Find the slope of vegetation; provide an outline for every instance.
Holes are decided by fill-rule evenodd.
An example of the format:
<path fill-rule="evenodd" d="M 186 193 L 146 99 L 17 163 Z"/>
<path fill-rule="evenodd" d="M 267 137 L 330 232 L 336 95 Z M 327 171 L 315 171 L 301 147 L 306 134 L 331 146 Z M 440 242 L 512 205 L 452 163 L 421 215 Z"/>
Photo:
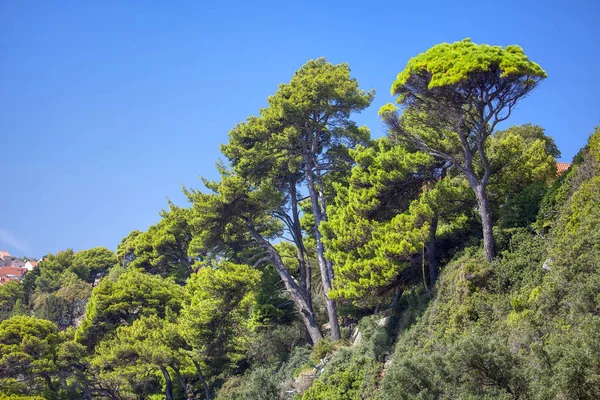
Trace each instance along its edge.
<path fill-rule="evenodd" d="M 516 46 L 501 47 L 462 42 L 439 45 L 410 60 L 391 87 L 399 106 L 387 105 L 379 111 L 389 135 L 371 141 L 368 128 L 357 126 L 351 117 L 369 106 L 375 93 L 361 89 L 346 64 L 334 65 L 323 59 L 309 61 L 275 92 L 258 114 L 234 126 L 221 150 L 228 163 L 219 163 L 220 180 L 204 182 L 205 190 L 184 188 L 190 204 L 186 208 L 169 203 L 159 222 L 144 232 L 133 231 L 123 239 L 115 253 L 103 248 L 49 255 L 21 283 L 0 286 L 0 392 L 4 399 L 280 399 L 329 400 L 380 399 L 592 399 L 600 397 L 600 200 L 600 130 L 595 130 L 569 170 L 557 178 L 556 161 L 560 151 L 540 126 L 529 124 L 495 129 L 547 75 Z"/>

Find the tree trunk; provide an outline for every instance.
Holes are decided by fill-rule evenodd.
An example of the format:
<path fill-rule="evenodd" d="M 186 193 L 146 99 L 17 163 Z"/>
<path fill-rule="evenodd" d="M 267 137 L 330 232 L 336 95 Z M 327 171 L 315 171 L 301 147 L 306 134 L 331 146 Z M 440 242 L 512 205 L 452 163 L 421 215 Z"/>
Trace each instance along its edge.
<path fill-rule="evenodd" d="M 297 257 L 299 262 L 300 272 L 300 285 L 304 288 L 310 309 L 312 312 L 312 279 L 311 281 L 312 270 L 308 255 L 304 246 L 299 214 L 298 207 L 296 186 L 295 183 L 290 183 L 290 192 L 292 207 L 291 207 L 294 235 L 293 235 L 297 249 Z"/>
<path fill-rule="evenodd" d="M 252 237 L 262 246 L 267 250 L 275 269 L 282 280 L 288 292 L 292 298 L 307 330 L 314 344 L 323 338 L 315 320 L 311 305 L 309 305 L 305 291 L 297 282 L 286 268 L 278 252 L 271 243 L 264 238 L 255 230 L 253 226 L 249 226 L 249 231 Z"/>
<path fill-rule="evenodd" d="M 47 385 L 50 392 L 55 392 L 54 386 L 51 377 L 48 375 L 45 374 L 43 375 Z"/>
<path fill-rule="evenodd" d="M 488 183 L 490 172 L 488 167 L 481 181 L 478 180 L 473 172 L 472 165 L 468 163 L 466 171 L 464 171 L 470 186 L 475 193 L 478 205 L 478 210 L 481 218 L 483 235 L 485 259 L 489 262 L 491 262 L 495 256 L 493 232 L 493 226 L 487 192 L 487 181 Z"/>
<path fill-rule="evenodd" d="M 189 395 L 188 390 L 188 386 L 186 382 L 180 372 L 179 369 L 172 366 L 171 368 L 173 369 L 174 373 L 186 396 L 186 399 Z"/>
<path fill-rule="evenodd" d="M 312 306 L 312 296 L 310 290 L 311 291 L 309 270 L 307 262 L 306 263 L 304 252 L 297 246 L 297 258 L 299 263 L 300 271 L 300 284 L 304 291 L 309 310 L 311 312 L 313 311 Z M 315 344 L 312 339 L 308 330 L 306 328 L 306 339 L 307 343 L 311 346 Z"/>
<path fill-rule="evenodd" d="M 165 379 L 166 383 L 165 388 L 165 392 L 166 400 L 173 400 L 172 387 L 172 382 L 170 376 L 168 372 L 164 366 L 160 365 L 159 367 Z"/>
<path fill-rule="evenodd" d="M 198 374 L 199 379 L 203 386 L 204 387 L 205 395 L 206 400 L 210 400 L 211 398 L 211 394 L 210 389 L 207 382 L 204 377 L 199 364 L 195 359 L 192 359 L 193 362 Z"/>
<path fill-rule="evenodd" d="M 316 179 L 318 195 L 319 203 L 321 212 L 320 219 L 322 221 L 327 221 L 326 204 L 326 198 L 324 190 L 324 187 L 320 173 L 319 173 L 317 169 Z M 334 277 L 333 265 L 330 260 L 326 260 L 329 276 L 331 282 L 333 281 Z"/>
<path fill-rule="evenodd" d="M 318 258 L 323 285 L 331 332 L 331 338 L 335 341 L 341 339 L 340 330 L 337 315 L 337 305 L 335 301 L 329 298 L 329 292 L 332 287 L 332 268 L 326 259 L 324 253 L 325 252 L 319 227 L 322 219 L 322 211 L 319 202 L 319 196 L 316 192 L 314 178 L 311 170 L 307 165 L 305 174 L 307 181 L 307 185 L 313 213 L 315 221 L 314 231 L 317 247 Z"/>
<path fill-rule="evenodd" d="M 428 241 L 426 244 L 426 249 L 428 260 L 430 280 L 430 286 L 433 287 L 438 277 L 438 270 L 436 254 L 436 234 L 438 222 L 438 217 L 439 216 L 435 215 L 432 220 L 430 224 L 429 235 Z"/>
<path fill-rule="evenodd" d="M 475 193 L 477 198 L 479 211 L 482 223 L 483 236 L 485 257 L 488 262 L 491 262 L 495 256 L 493 232 L 493 226 L 486 187 L 480 184 L 475 190 Z"/>

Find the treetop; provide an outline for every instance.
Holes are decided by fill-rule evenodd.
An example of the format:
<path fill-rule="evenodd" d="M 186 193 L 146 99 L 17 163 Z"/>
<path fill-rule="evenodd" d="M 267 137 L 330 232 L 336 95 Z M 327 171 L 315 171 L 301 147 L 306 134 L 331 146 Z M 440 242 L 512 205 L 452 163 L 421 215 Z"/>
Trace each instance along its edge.
<path fill-rule="evenodd" d="M 402 102 L 406 90 L 405 86 L 412 76 L 425 74 L 430 75 L 428 89 L 459 84 L 468 79 L 474 72 L 488 72 L 495 71 L 499 72 L 499 77 L 507 79 L 532 78 L 542 79 L 547 77 L 546 72 L 537 64 L 529 60 L 520 46 L 512 45 L 504 47 L 484 44 L 478 45 L 468 38 L 452 43 L 441 43 L 410 59 L 403 71 L 399 73 L 392 86 L 391 93 L 399 96 L 397 102 Z"/>

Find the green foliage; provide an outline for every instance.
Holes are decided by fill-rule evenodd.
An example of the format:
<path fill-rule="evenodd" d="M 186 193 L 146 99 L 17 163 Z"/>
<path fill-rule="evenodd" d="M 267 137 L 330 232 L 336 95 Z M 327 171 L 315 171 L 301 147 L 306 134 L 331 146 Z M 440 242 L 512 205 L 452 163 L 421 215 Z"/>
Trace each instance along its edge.
<path fill-rule="evenodd" d="M 468 38 L 451 44 L 443 43 L 435 46 L 423 53 L 410 59 L 404 70 L 398 76 L 392 87 L 392 94 L 403 93 L 403 86 L 409 84 L 412 77 L 416 75 L 429 74 L 428 89 L 442 88 L 450 86 L 458 86 L 471 79 L 479 73 L 493 73 L 499 77 L 508 81 L 518 81 L 522 85 L 532 85 L 535 79 L 546 78 L 546 73 L 541 67 L 527 58 L 521 47 L 514 45 L 503 48 L 499 46 L 477 45 Z"/>
<path fill-rule="evenodd" d="M 207 192 L 183 189 L 193 206 L 184 209 L 170 203 L 161 220 L 145 232 L 133 231 L 121 241 L 116 254 L 101 247 L 75 253 L 71 250 L 48 255 L 20 284 L 12 282 L 0 287 L 0 399 L 48 399 L 95 398 L 128 399 L 201 398 L 203 390 L 214 391 L 218 399 L 372 399 L 600 399 L 600 169 L 600 129 L 596 129 L 568 171 L 556 179 L 557 147 L 541 127 L 526 124 L 495 133 L 496 125 L 506 119 L 517 102 L 547 76 L 543 70 L 525 56 L 521 48 L 477 45 L 468 40 L 441 44 L 410 60 L 391 88 L 404 112 L 389 104 L 381 109 L 390 134 L 385 138 L 369 142 L 369 131 L 349 118 L 370 105 L 374 94 L 360 89 L 347 64 L 334 65 L 323 59 L 309 61 L 268 100 L 268 106 L 231 130 L 229 143 L 221 147 L 230 164 L 219 163 L 220 181 L 204 181 Z M 342 330 L 350 341 L 322 339 L 323 321 L 338 321 L 333 297 L 339 299 Z M 426 286 L 426 262 L 432 283 L 439 263 L 444 267 L 437 284 Z M 314 281 L 316 264 L 321 267 L 321 282 Z M 92 281 L 108 274 L 94 289 Z"/>
<path fill-rule="evenodd" d="M 269 368 L 260 367 L 251 371 L 242 377 L 231 379 L 222 387 L 218 393 L 217 400 L 271 400 L 279 398 L 279 385 L 281 376 Z"/>
<path fill-rule="evenodd" d="M 269 184 L 282 193 L 279 204 L 274 204 L 271 213 L 284 223 L 298 251 L 300 287 L 308 292 L 311 285 L 303 236 L 303 228 L 315 241 L 332 334 L 334 338 L 340 337 L 335 306 L 329 295 L 333 273 L 329 260 L 325 259 L 323 244 L 319 230 L 321 222 L 327 219 L 326 208 L 327 202 L 335 191 L 330 183 L 346 176 L 352 161 L 348 154 L 349 149 L 367 141 L 370 133 L 366 127 L 359 127 L 350 118 L 352 113 L 359 112 L 369 106 L 375 93 L 360 89 L 357 80 L 352 78 L 347 64 L 332 65 L 323 58 L 309 61 L 295 72 L 289 83 L 280 85 L 276 93 L 268 98 L 268 107 L 261 109 L 259 117 L 251 117 L 245 122 L 237 125 L 230 133 L 230 142 L 221 149 L 231 163 L 235 172 L 255 186 Z M 308 192 L 308 200 L 302 209 L 304 221 L 310 220 L 311 226 L 301 224 L 298 195 L 301 190 Z M 316 330 L 313 323 L 307 322 L 313 341 L 318 341 L 321 335 Z M 310 295 L 301 302 L 308 304 L 305 308 L 310 309 Z"/>
<path fill-rule="evenodd" d="M 251 325 L 254 330 L 269 330 L 278 325 L 291 323 L 294 319 L 295 312 L 293 304 L 286 295 L 285 290 L 278 275 L 273 266 L 269 264 L 262 268 L 260 287 L 256 297 L 256 305 L 252 308 Z"/>
<path fill-rule="evenodd" d="M 535 221 L 538 210 L 547 188 L 548 184 L 556 179 L 556 164 L 555 159 L 561 155 L 552 139 L 546 135 L 541 127 L 528 124 L 509 127 L 507 130 L 498 132 L 488 141 L 488 155 L 491 167 L 492 175 L 490 179 L 490 199 L 494 204 L 494 208 L 499 210 L 499 225 L 506 228 L 527 226 Z"/>
<path fill-rule="evenodd" d="M 58 389 L 58 385 L 55 381 L 58 367 L 56 363 L 56 352 L 59 341 L 57 326 L 52 322 L 24 316 L 16 316 L 0 323 L 0 382 L 2 382 L 2 392 L 9 394 L 40 394 L 47 391 L 51 392 Z M 29 377 L 27 381 L 23 381 L 23 377 Z"/>
<path fill-rule="evenodd" d="M 166 336 L 174 331 L 168 329 L 169 322 L 161 319 L 155 315 L 138 317 L 131 325 L 118 327 L 113 337 L 103 341 L 96 347 L 96 354 L 92 362 L 92 367 L 97 367 L 100 372 L 99 379 L 106 381 L 122 380 L 127 383 L 119 389 L 123 392 L 129 390 L 133 393 L 149 395 L 153 393 L 161 393 L 162 385 L 153 384 L 151 379 L 148 383 L 147 375 L 154 376 L 155 382 L 159 374 L 159 368 L 179 364 L 178 351 L 176 347 L 169 346 L 169 342 L 177 341 L 176 337 Z"/>
<path fill-rule="evenodd" d="M 310 359 L 314 364 L 318 364 L 321 360 L 332 353 L 335 348 L 335 344 L 331 340 L 323 339 L 313 346 L 313 349 L 311 354 Z"/>
<path fill-rule="evenodd" d="M 400 146 L 390 146 L 387 140 L 383 139 L 368 148 L 360 147 L 351 153 L 357 164 L 352 170 L 348 188 L 341 184 L 336 185 L 337 194 L 334 204 L 328 207 L 328 221 L 322 225 L 328 257 L 334 262 L 336 275 L 332 296 L 351 298 L 363 297 L 369 290 L 391 284 L 405 268 L 409 267 L 412 255 L 418 252 L 427 234 L 424 215 L 433 215 L 431 209 L 410 213 L 409 206 L 419 195 L 424 184 L 433 178 L 434 163 L 431 158 L 420 152 L 411 152 Z"/>
<path fill-rule="evenodd" d="M 388 135 L 395 141 L 403 142 L 447 163 L 461 172 L 467 180 L 476 198 L 482 226 L 483 243 L 486 261 L 492 261 L 495 256 L 492 212 L 488 185 L 493 186 L 493 179 L 497 174 L 491 159 L 494 152 L 488 140 L 495 132 L 497 125 L 507 119 L 518 102 L 536 87 L 547 75 L 538 65 L 528 60 L 520 47 L 516 46 L 501 47 L 475 44 L 467 39 L 451 44 L 440 44 L 411 59 L 392 85 L 392 94 L 397 96 L 397 102 L 405 108 L 401 116 L 395 107 L 385 106 L 381 109 L 380 114 L 388 128 Z M 545 149 L 550 148 L 544 142 L 537 142 Z M 537 173 L 536 164 L 532 164 L 532 173 Z"/>
<path fill-rule="evenodd" d="M 22 303 L 25 299 L 25 293 L 24 289 L 22 285 L 15 281 L 10 281 L 0 287 L 0 322 L 9 318 L 13 315 L 13 310 L 18 301 Z"/>
<path fill-rule="evenodd" d="M 372 359 L 357 352 L 347 349 L 341 349 L 334 356 L 327 365 L 325 371 L 302 396 L 302 400 L 360 400 L 371 396 L 376 386 L 376 381 L 379 371 L 379 364 Z"/>
<path fill-rule="evenodd" d="M 539 209 L 541 203 L 547 190 L 546 184 L 542 182 L 536 182 L 524 188 L 520 193 L 516 194 L 509 200 L 503 204 L 499 212 L 498 225 L 503 228 L 508 228 L 525 227 L 530 225 L 535 222 Z"/>
<path fill-rule="evenodd" d="M 108 249 L 102 247 L 98 247 L 76 253 L 70 249 L 60 252 L 55 255 L 49 254 L 42 260 L 36 268 L 26 274 L 22 284 L 24 295 L 20 300 L 20 314 L 28 314 L 26 304 L 37 317 L 53 321 L 61 331 L 77 324 L 83 316 L 87 302 L 93 289 L 91 284 L 98 274 L 104 274 L 117 263 L 116 255 Z"/>
<path fill-rule="evenodd" d="M 39 318 L 47 319 L 56 323 L 61 330 L 73 325 L 85 314 L 85 307 L 92 291 L 92 285 L 78 278 L 78 276 L 70 269 L 65 271 L 60 275 L 59 288 L 56 292 L 49 293 L 38 290 L 29 298 L 35 315 Z"/>
<path fill-rule="evenodd" d="M 204 362 L 215 371 L 226 369 L 239 360 L 245 352 L 248 343 L 249 329 L 248 319 L 251 307 L 255 304 L 256 293 L 260 279 L 260 272 L 246 265 L 242 265 L 226 262 L 222 262 L 214 267 L 209 265 L 200 268 L 197 274 L 190 278 L 186 286 L 186 295 L 183 305 L 181 316 L 181 327 L 183 335 L 192 348 L 196 358 Z"/>
<path fill-rule="evenodd" d="M 105 335 L 111 333 L 119 326 L 131 323 L 141 316 L 157 315 L 161 317 L 165 317 L 167 309 L 178 311 L 181 307 L 181 302 L 183 298 L 183 289 L 171 281 L 143 273 L 136 270 L 130 270 L 120 276 L 116 282 L 106 279 L 102 280 L 93 292 L 88 304 L 84 319 L 76 334 L 76 340 L 92 349 Z"/>
<path fill-rule="evenodd" d="M 276 209 L 281 200 L 281 194 L 267 184 L 254 187 L 241 177 L 232 175 L 225 175 L 220 182 L 205 182 L 211 193 L 203 193 L 197 190 L 186 190 L 187 195 L 193 206 L 191 223 L 193 227 L 194 236 L 190 244 L 190 251 L 198 255 L 208 255 L 213 257 L 222 254 L 228 255 L 231 260 L 245 261 L 243 253 L 252 239 L 249 234 L 249 226 L 253 226 L 256 231 L 268 239 L 281 233 L 281 224 L 268 213 L 272 210 Z"/>
<path fill-rule="evenodd" d="M 103 247 L 98 247 L 81 251 L 75 254 L 74 255 L 72 268 L 81 279 L 87 276 L 86 280 L 89 282 L 93 282 L 94 278 L 99 274 L 106 274 L 118 261 L 115 253 Z"/>
<path fill-rule="evenodd" d="M 166 277 L 172 277 L 179 283 L 185 282 L 192 272 L 192 266 L 195 259 L 190 257 L 188 253 L 188 248 L 192 239 L 191 227 L 189 223 L 190 210 L 178 207 L 169 202 L 169 210 L 160 212 L 162 219 L 155 225 L 151 226 L 146 232 L 133 231 L 121 241 L 117 249 L 120 264 L 136 268 L 151 274 Z"/>
<path fill-rule="evenodd" d="M 382 382 L 379 398 L 421 399 L 446 398 L 529 398 L 533 399 L 564 398 L 597 399 L 600 379 L 597 353 L 600 343 L 595 333 L 600 325 L 598 316 L 600 292 L 600 255 L 598 231 L 600 191 L 597 179 L 600 171 L 592 150 L 594 141 L 600 135 L 596 132 L 573 171 L 561 182 L 562 188 L 547 193 L 546 197 L 562 196 L 562 204 L 555 203 L 556 214 L 547 238 L 524 229 L 497 230 L 501 252 L 492 269 L 486 266 L 477 253 L 467 252 L 446 268 L 436 299 L 419 322 L 399 338 L 393 365 Z"/>
<path fill-rule="evenodd" d="M 306 333 L 299 321 L 296 321 L 290 324 L 272 324 L 259 330 L 254 332 L 251 336 L 251 343 L 248 347 L 246 355 L 248 361 L 253 365 L 259 365 L 268 366 L 277 365 L 286 360 L 291 353 L 306 341 Z"/>

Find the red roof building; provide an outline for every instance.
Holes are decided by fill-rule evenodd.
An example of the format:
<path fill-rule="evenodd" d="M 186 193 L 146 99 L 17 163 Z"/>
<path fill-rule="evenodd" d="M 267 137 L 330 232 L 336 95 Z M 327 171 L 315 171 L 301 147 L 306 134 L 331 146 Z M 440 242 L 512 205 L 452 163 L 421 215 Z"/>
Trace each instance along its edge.
<path fill-rule="evenodd" d="M 0 267 L 0 276 L 7 278 L 11 280 L 17 280 L 20 282 L 25 274 L 28 272 L 27 268 L 23 268 L 8 266 L 3 266 L 5 267 Z"/>
<path fill-rule="evenodd" d="M 570 163 L 561 162 L 557 162 L 556 164 L 557 168 L 557 175 L 559 176 L 563 174 L 571 165 Z"/>

